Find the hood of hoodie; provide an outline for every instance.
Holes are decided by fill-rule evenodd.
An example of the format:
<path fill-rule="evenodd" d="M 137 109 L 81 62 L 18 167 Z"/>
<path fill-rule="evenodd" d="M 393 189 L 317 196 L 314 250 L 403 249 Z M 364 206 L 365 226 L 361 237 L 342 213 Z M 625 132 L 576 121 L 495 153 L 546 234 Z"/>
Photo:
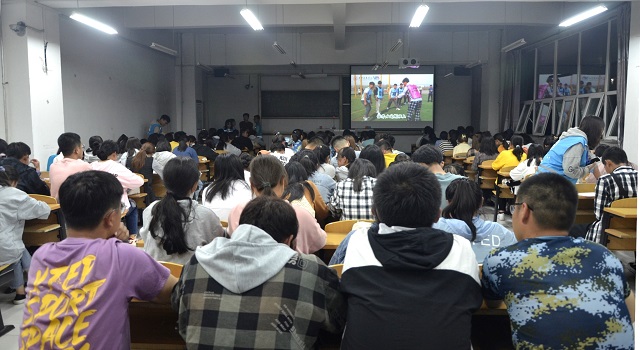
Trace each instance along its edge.
<path fill-rule="evenodd" d="M 386 268 L 395 269 L 428 270 L 435 268 L 449 255 L 453 244 L 453 235 L 449 233 L 436 229 L 427 227 L 385 234 L 377 234 L 377 227 L 372 227 L 368 233 L 370 245 L 377 260 Z"/>
<path fill-rule="evenodd" d="M 571 128 L 564 132 L 563 132 L 559 138 L 559 139 L 563 139 L 569 137 L 580 136 L 585 138 L 586 140 L 587 136 L 583 131 L 576 127 L 573 128 Z"/>
<path fill-rule="evenodd" d="M 277 274 L 293 256 L 298 254 L 288 246 L 277 242 L 267 233 L 260 228 L 250 225 L 241 225 L 236 228 L 231 238 L 218 237 L 210 243 L 204 246 L 196 248 L 195 257 L 206 272 L 225 288 L 234 293 L 240 294 L 250 290 L 262 284 Z"/>

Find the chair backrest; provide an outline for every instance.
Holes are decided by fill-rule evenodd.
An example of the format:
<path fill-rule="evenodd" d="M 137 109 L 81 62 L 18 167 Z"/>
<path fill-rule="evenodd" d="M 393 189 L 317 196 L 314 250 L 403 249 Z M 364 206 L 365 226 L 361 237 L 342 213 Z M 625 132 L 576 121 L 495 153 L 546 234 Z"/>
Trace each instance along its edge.
<path fill-rule="evenodd" d="M 373 222 L 373 220 L 341 220 L 343 221 L 338 221 L 330 223 L 325 226 L 325 232 L 330 233 L 341 233 L 346 234 L 352 231 L 354 225 L 358 222 Z"/>
<path fill-rule="evenodd" d="M 462 153 L 454 154 L 453 157 L 455 159 L 466 159 L 467 157 L 466 158 L 467 153 L 465 152 L 466 153 Z"/>
<path fill-rule="evenodd" d="M 46 202 L 44 203 L 51 204 L 57 204 L 58 202 L 56 198 L 50 196 L 35 194 L 29 194 L 30 197 L 39 201 Z"/>
<path fill-rule="evenodd" d="M 491 167 L 494 160 L 486 160 L 481 163 L 481 165 L 484 167 Z"/>
<path fill-rule="evenodd" d="M 611 207 L 616 208 L 636 208 L 637 206 L 637 198 L 633 197 L 635 198 L 627 198 L 616 200 L 611 203 Z"/>
<path fill-rule="evenodd" d="M 341 278 L 344 264 L 335 264 L 333 265 L 329 265 L 328 267 L 336 271 L 339 279 L 340 278 Z"/>
<path fill-rule="evenodd" d="M 515 168 L 515 166 L 505 166 L 500 169 L 500 172 L 505 173 L 505 172 L 509 172 Z"/>
<path fill-rule="evenodd" d="M 576 188 L 577 192 L 581 193 L 582 192 L 595 192 L 595 188 L 596 184 L 594 183 L 583 183 L 579 184 L 576 184 Z"/>
<path fill-rule="evenodd" d="M 178 278 L 180 277 L 183 267 L 183 265 L 175 263 L 169 262 L 160 262 L 160 264 L 166 267 L 170 270 L 171 275 L 172 275 Z"/>
<path fill-rule="evenodd" d="M 220 220 L 221 226 L 225 228 L 228 228 L 228 221 L 222 220 Z"/>
<path fill-rule="evenodd" d="M 198 159 L 200 163 L 203 163 L 208 161 L 208 159 L 206 157 L 202 156 L 198 156 Z"/>
<path fill-rule="evenodd" d="M 446 157 L 453 157 L 453 150 L 447 150 L 443 152 L 443 156 Z"/>

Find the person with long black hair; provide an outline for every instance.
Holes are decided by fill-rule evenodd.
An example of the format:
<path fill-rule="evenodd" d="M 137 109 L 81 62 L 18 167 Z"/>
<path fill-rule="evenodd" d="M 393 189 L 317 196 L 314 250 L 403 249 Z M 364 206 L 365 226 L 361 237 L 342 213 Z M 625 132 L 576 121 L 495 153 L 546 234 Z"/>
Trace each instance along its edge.
<path fill-rule="evenodd" d="M 197 188 L 200 175 L 196 162 L 186 157 L 177 157 L 168 162 L 164 170 L 164 183 L 168 193 L 162 200 L 154 202 L 143 211 L 143 227 L 139 233 L 144 241 L 144 250 L 156 260 L 184 264 L 188 263 L 195 251 L 196 247 L 206 245 L 215 238 L 223 236 L 224 231 L 216 214 L 210 209 L 199 204 L 190 198 Z"/>
<path fill-rule="evenodd" d="M 178 146 L 171 151 L 178 157 L 189 157 L 194 160 L 197 164 L 199 160 L 196 151 L 187 144 L 188 140 L 187 134 L 182 133 L 176 133 Z"/>
<path fill-rule="evenodd" d="M 589 159 L 595 157 L 588 151 L 595 149 L 598 145 L 603 137 L 604 125 L 603 119 L 595 116 L 588 116 L 581 120 L 579 128 L 571 128 L 563 133 L 558 140 L 544 157 L 539 167 L 539 172 L 553 172 L 561 175 L 573 183 L 577 183 L 578 179 L 582 178 L 588 175 L 596 165 L 595 163 L 588 165 Z"/>
<path fill-rule="evenodd" d="M 94 155 L 94 152 L 98 150 L 103 141 L 102 137 L 98 135 L 94 135 L 89 138 L 89 148 L 85 150 L 85 153 L 84 160 L 89 163 L 95 162 L 96 161 L 100 161 L 98 157 Z"/>
<path fill-rule="evenodd" d="M 250 186 L 245 182 L 244 169 L 241 158 L 234 154 L 224 154 L 218 156 L 214 163 L 214 169 L 213 182 L 203 190 L 202 204 L 213 211 L 222 220 L 227 220 L 230 211 L 238 205 L 245 204 L 251 200 L 253 196 Z"/>
<path fill-rule="evenodd" d="M 315 153 L 310 150 L 302 150 L 291 157 L 290 161 L 296 161 L 303 165 L 307 173 L 309 180 L 314 183 L 320 192 L 323 200 L 328 203 L 330 198 L 334 191 L 336 184 L 335 180 L 324 173 L 319 172 L 320 163 Z"/>
<path fill-rule="evenodd" d="M 349 169 L 351 165 L 356 159 L 356 155 L 355 150 L 350 147 L 346 147 L 339 150 L 337 154 L 338 168 L 336 168 L 336 175 L 335 177 L 338 182 L 342 181 L 348 178 Z"/>
<path fill-rule="evenodd" d="M 126 151 L 120 156 L 119 161 L 122 165 L 126 166 L 127 160 L 127 159 L 136 155 L 139 151 L 142 145 L 139 139 L 135 137 L 129 137 L 127 141 L 126 142 Z"/>
<path fill-rule="evenodd" d="M 376 176 L 382 173 L 386 167 L 385 159 L 384 155 L 382 151 L 379 146 L 375 145 L 370 145 L 365 147 L 360 153 L 358 158 L 365 159 L 369 160 L 374 166 L 376 170 Z"/>
<path fill-rule="evenodd" d="M 143 187 L 146 194 L 145 203 L 148 206 L 157 199 L 152 189 L 151 183 L 153 179 L 153 166 L 154 160 L 153 156 L 155 152 L 155 147 L 151 142 L 146 142 L 141 147 L 136 155 L 127 159 L 126 167 L 135 173 L 138 173 L 144 176 L 148 181 L 144 183 Z"/>
<path fill-rule="evenodd" d="M 373 187 L 375 186 L 377 173 L 375 166 L 369 161 L 365 159 L 359 158 L 352 163 L 349 169 L 349 173 L 347 179 L 338 183 L 330 202 L 331 211 L 335 214 L 340 213 L 340 220 L 374 220 L 373 214 L 371 209 L 373 205 Z"/>
<path fill-rule="evenodd" d="M 527 160 L 522 162 L 515 168 L 510 171 L 510 176 L 512 180 L 517 181 L 523 181 L 527 178 L 537 173 L 538 168 L 544 155 L 544 149 L 542 145 L 537 144 L 533 144 L 529 146 L 528 151 Z M 513 193 L 517 194 L 519 186 L 513 186 Z"/>
<path fill-rule="evenodd" d="M 475 156 L 471 167 L 473 171 L 478 171 L 478 166 L 483 162 L 487 160 L 495 160 L 499 153 L 492 137 L 490 136 L 482 136 L 480 143 L 480 147 L 478 152 Z"/>
<path fill-rule="evenodd" d="M 307 173 L 303 165 L 295 161 L 290 161 L 285 167 L 288 177 L 288 183 L 282 197 L 290 202 L 293 206 L 297 206 L 307 210 L 310 214 L 314 216 L 319 223 L 323 223 L 330 213 L 326 204 L 322 198 L 319 190 L 313 182 L 309 181 Z"/>
<path fill-rule="evenodd" d="M 518 242 L 514 234 L 499 223 L 488 221 L 484 221 L 478 211 L 482 208 L 483 196 L 482 192 L 478 184 L 467 178 L 453 180 L 444 193 L 448 204 L 442 212 L 442 217 L 432 227 L 464 237 L 470 241 L 478 262 L 481 263 L 489 252 L 495 248 L 507 246 Z"/>
<path fill-rule="evenodd" d="M 3 210 L 0 210 L 0 266 L 9 264 L 13 264 L 13 279 L 7 292 L 16 293 L 13 304 L 23 304 L 26 298 L 23 272 L 29 269 L 32 257 L 26 249 L 22 239 L 25 221 L 38 218 L 45 219 L 50 215 L 50 207 L 45 203 L 31 198 L 24 192 L 16 188 L 19 178 L 18 172 L 12 166 L 0 166 L 0 206 Z"/>

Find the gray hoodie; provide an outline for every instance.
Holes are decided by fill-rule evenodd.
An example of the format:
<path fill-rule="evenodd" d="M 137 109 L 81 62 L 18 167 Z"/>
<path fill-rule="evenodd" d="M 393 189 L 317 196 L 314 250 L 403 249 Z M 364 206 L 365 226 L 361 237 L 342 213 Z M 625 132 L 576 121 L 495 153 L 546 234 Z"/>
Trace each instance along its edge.
<path fill-rule="evenodd" d="M 210 243 L 196 249 L 195 257 L 206 272 L 226 289 L 234 293 L 240 294 L 250 290 L 264 283 L 280 272 L 287 262 L 297 253 L 288 246 L 277 242 L 267 233 L 260 228 L 250 225 L 241 225 L 236 228 L 231 238 L 218 237 Z"/>

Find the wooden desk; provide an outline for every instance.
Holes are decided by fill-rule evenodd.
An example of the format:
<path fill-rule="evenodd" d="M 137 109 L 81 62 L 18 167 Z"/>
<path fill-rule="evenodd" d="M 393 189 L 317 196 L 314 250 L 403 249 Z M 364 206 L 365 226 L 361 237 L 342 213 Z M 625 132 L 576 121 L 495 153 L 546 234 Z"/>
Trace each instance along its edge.
<path fill-rule="evenodd" d="M 510 171 L 498 171 L 497 174 L 502 177 L 506 178 L 510 178 Z"/>
<path fill-rule="evenodd" d="M 322 249 L 327 250 L 333 250 L 337 249 L 337 248 L 347 235 L 343 233 L 327 233 L 327 237 L 325 245 Z"/>
<path fill-rule="evenodd" d="M 48 203 L 48 207 L 49 206 L 51 211 L 55 211 L 60 209 L 60 204 L 52 204 Z"/>
<path fill-rule="evenodd" d="M 637 217 L 637 208 L 613 208 L 609 207 L 604 209 L 605 212 L 621 218 L 628 219 L 636 219 Z"/>
<path fill-rule="evenodd" d="M 178 313 L 172 309 L 170 305 L 166 304 L 159 304 L 141 301 L 131 301 L 129 304 L 129 310 L 131 349 L 185 349 L 185 343 L 177 329 Z"/>

